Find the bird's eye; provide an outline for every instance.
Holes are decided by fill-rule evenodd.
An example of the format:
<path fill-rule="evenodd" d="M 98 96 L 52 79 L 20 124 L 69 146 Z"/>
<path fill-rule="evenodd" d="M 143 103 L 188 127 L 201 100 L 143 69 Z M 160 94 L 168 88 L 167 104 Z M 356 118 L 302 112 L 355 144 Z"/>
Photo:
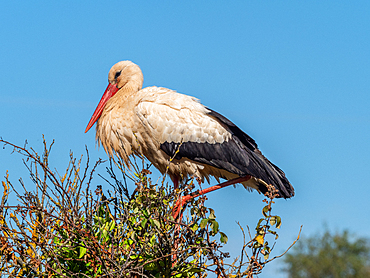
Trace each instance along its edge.
<path fill-rule="evenodd" d="M 115 77 L 116 80 L 121 74 L 121 71 L 117 71 L 119 72 L 116 72 Z"/>

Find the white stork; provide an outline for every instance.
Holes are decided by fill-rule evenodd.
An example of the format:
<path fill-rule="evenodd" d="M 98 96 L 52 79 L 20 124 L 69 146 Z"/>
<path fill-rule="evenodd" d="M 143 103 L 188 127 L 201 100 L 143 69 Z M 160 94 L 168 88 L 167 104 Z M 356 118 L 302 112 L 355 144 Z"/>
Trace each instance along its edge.
<path fill-rule="evenodd" d="M 225 117 L 201 104 L 196 98 L 178 93 L 170 89 L 159 87 L 149 87 L 142 89 L 143 81 L 143 75 L 140 67 L 130 61 L 120 61 L 110 69 L 108 76 L 109 84 L 100 101 L 85 131 L 87 132 L 97 120 L 96 131 L 96 140 L 101 143 L 109 156 L 119 155 L 128 165 L 128 156 L 137 154 L 144 155 L 163 175 L 166 171 L 176 186 L 181 179 L 191 175 L 209 181 L 209 176 L 230 180 L 251 175 L 249 180 L 241 182 L 245 188 L 253 188 L 264 194 L 267 190 L 267 185 L 271 183 L 278 191 L 279 197 L 288 198 L 294 196 L 294 190 L 285 176 L 284 172 L 265 158 L 259 150 L 255 141 Z"/>

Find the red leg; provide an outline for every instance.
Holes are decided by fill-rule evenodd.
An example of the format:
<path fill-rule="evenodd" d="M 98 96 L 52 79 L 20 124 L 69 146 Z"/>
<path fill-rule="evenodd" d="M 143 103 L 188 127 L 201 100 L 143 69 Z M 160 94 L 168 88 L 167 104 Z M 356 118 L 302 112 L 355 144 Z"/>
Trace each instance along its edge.
<path fill-rule="evenodd" d="M 244 177 L 242 177 L 236 178 L 223 183 L 221 183 L 217 185 L 209 187 L 203 190 L 197 191 L 193 193 L 180 198 L 176 203 L 174 208 L 173 217 L 179 224 L 182 219 L 182 211 L 181 213 L 182 208 L 190 199 L 195 198 L 208 193 L 225 187 L 231 185 L 249 180 L 252 177 L 248 175 Z M 178 240 L 176 237 L 180 236 L 179 235 L 179 226 L 175 227 L 175 239 L 173 251 L 177 252 L 178 244 Z M 173 182 L 174 182 L 174 189 L 178 188 L 178 178 L 175 178 Z M 173 267 L 177 258 L 176 254 L 172 257 L 173 261 L 172 265 Z M 178 215 L 180 217 L 177 219 Z"/>
<path fill-rule="evenodd" d="M 176 225 L 174 235 L 174 243 L 172 251 L 175 252 L 177 252 L 180 239 L 180 225 Z M 172 267 L 174 266 L 177 260 L 177 254 L 174 254 L 172 257 Z M 182 221 L 183 214 L 181 213 L 176 222 L 179 223 Z"/>
<path fill-rule="evenodd" d="M 173 214 L 174 218 L 175 219 L 176 219 L 180 212 L 184 204 L 186 204 L 189 200 L 208 193 L 234 184 L 243 182 L 248 180 L 252 177 L 248 175 L 247 176 L 236 178 L 214 186 L 209 187 L 203 190 L 197 191 L 193 193 L 180 198 L 177 202 L 175 206 L 175 210 Z"/>

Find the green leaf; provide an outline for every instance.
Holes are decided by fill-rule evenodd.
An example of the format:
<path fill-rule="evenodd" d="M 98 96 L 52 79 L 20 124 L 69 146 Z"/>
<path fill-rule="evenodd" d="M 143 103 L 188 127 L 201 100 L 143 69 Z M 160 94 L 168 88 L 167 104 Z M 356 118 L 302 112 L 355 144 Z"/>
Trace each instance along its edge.
<path fill-rule="evenodd" d="M 148 220 L 147 219 L 143 219 L 141 222 L 142 229 L 143 228 L 145 228 L 145 226 Z"/>
<path fill-rule="evenodd" d="M 153 219 L 149 219 L 149 222 L 151 226 L 155 226 Z"/>
<path fill-rule="evenodd" d="M 270 225 L 274 226 L 275 225 L 277 221 L 276 222 L 276 218 L 277 217 L 273 216 L 271 217 L 269 223 L 270 221 Z"/>
<path fill-rule="evenodd" d="M 264 218 L 260 218 L 258 222 L 257 227 L 259 227 L 262 222 L 262 221 L 266 220 Z"/>
<path fill-rule="evenodd" d="M 100 264 L 96 272 L 99 274 L 103 273 L 102 272 L 101 269 L 101 265 Z"/>
<path fill-rule="evenodd" d="M 151 263 L 150 263 L 144 266 L 144 270 L 145 269 L 149 271 L 157 270 L 155 269 L 157 268 L 155 263 L 153 262 Z"/>
<path fill-rule="evenodd" d="M 143 212 L 143 214 L 145 217 L 149 217 L 149 214 L 147 210 L 145 209 L 141 212 Z"/>
<path fill-rule="evenodd" d="M 136 254 L 134 254 L 130 256 L 130 259 L 134 260 L 138 258 L 138 255 Z"/>
<path fill-rule="evenodd" d="M 270 210 L 269 206 L 268 205 L 264 207 L 262 211 L 262 214 L 265 216 L 263 217 L 268 217 L 268 214 L 267 214 Z"/>
<path fill-rule="evenodd" d="M 209 208 L 210 212 L 210 214 L 208 218 L 211 219 L 216 219 L 216 217 L 213 209 Z"/>
<path fill-rule="evenodd" d="M 155 226 L 159 229 L 161 228 L 160 223 L 157 219 L 153 219 L 153 222 Z"/>
<path fill-rule="evenodd" d="M 205 228 L 207 224 L 209 219 L 203 219 L 200 224 L 201 229 L 204 229 Z"/>
<path fill-rule="evenodd" d="M 281 221 L 281 217 L 279 216 L 275 216 L 276 218 L 276 228 L 280 229 L 282 222 Z"/>
<path fill-rule="evenodd" d="M 108 231 L 105 229 L 103 229 L 102 234 L 102 238 L 107 240 L 108 238 Z"/>
<path fill-rule="evenodd" d="M 214 233 L 216 234 L 218 232 L 219 226 L 218 222 L 214 221 L 212 221 L 211 227 Z"/>
<path fill-rule="evenodd" d="M 150 240 L 151 246 L 154 246 L 156 241 L 156 238 L 154 234 Z"/>
<path fill-rule="evenodd" d="M 199 226 L 195 223 L 191 228 L 191 230 L 195 232 L 198 228 Z"/>
<path fill-rule="evenodd" d="M 111 222 L 110 226 L 109 231 L 112 231 L 115 227 L 116 226 L 115 223 L 116 225 L 115 221 L 111 221 Z"/>
<path fill-rule="evenodd" d="M 81 258 L 86 254 L 87 248 L 80 246 L 79 249 L 79 258 Z"/>
<path fill-rule="evenodd" d="M 228 239 L 227 235 L 224 233 L 223 232 L 219 232 L 221 237 L 220 236 L 220 241 L 225 244 L 227 243 Z"/>

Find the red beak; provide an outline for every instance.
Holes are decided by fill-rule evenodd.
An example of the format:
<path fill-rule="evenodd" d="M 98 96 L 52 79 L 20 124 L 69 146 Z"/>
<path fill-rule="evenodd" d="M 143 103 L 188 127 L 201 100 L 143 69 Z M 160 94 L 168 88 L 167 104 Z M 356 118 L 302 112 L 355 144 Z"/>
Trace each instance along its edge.
<path fill-rule="evenodd" d="M 85 131 L 85 133 L 90 129 L 99 118 L 100 117 L 105 106 L 107 101 L 113 96 L 115 95 L 115 94 L 118 90 L 117 86 L 109 83 L 100 101 L 91 118 L 89 122 Z"/>

